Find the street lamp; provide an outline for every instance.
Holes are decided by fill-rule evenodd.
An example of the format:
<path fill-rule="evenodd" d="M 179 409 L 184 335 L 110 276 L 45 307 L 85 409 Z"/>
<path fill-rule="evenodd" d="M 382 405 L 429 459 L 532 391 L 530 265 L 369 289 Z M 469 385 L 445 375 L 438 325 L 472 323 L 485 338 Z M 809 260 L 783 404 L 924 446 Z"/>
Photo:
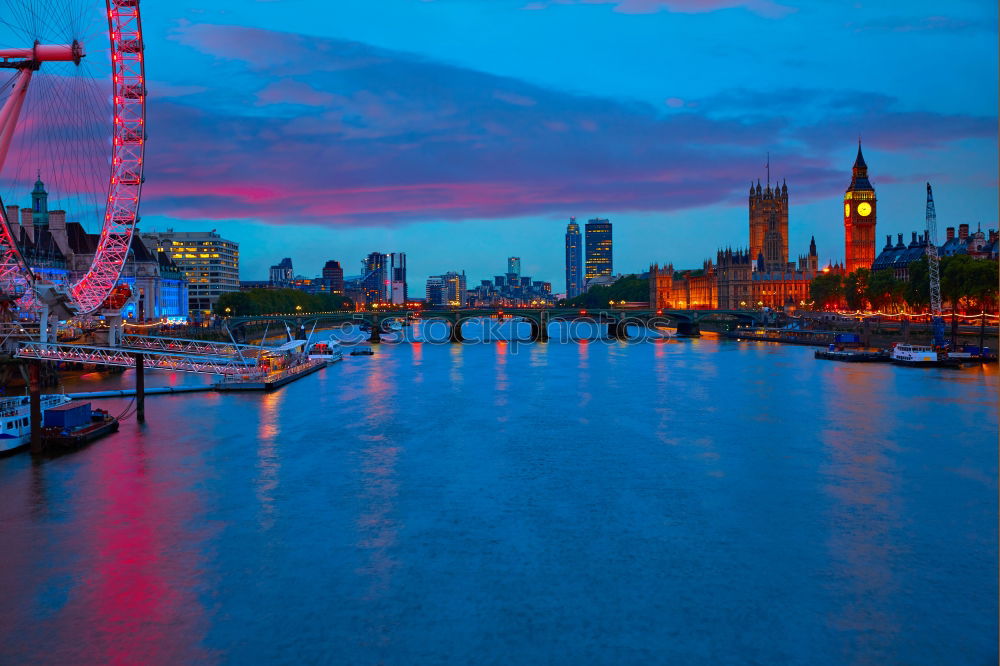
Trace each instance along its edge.
<path fill-rule="evenodd" d="M 301 305 L 297 305 L 295 306 L 296 312 L 300 312 L 302 311 L 302 307 Z"/>
<path fill-rule="evenodd" d="M 232 311 L 232 308 L 227 306 L 225 309 L 225 314 L 226 312 L 227 317 L 231 315 Z"/>

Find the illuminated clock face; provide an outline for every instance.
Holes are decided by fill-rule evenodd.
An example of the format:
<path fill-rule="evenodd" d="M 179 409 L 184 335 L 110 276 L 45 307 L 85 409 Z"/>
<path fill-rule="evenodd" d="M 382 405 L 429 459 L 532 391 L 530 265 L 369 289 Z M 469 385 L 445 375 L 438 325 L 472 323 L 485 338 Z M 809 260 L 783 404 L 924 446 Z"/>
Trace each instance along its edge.
<path fill-rule="evenodd" d="M 845 203 L 844 207 L 844 211 L 845 217 L 849 217 L 850 215 L 850 204 L 846 203 Z"/>
<path fill-rule="evenodd" d="M 866 202 L 861 202 L 863 203 L 859 204 L 857 209 L 859 214 L 862 216 L 868 216 L 872 211 L 871 205 Z"/>

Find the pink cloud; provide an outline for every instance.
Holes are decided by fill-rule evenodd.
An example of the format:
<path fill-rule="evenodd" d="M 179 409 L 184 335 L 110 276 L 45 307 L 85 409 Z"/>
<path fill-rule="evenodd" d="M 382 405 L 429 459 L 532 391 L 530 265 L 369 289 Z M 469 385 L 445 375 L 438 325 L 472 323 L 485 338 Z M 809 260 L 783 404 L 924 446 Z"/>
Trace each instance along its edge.
<path fill-rule="evenodd" d="M 220 58 L 224 44 L 269 44 L 268 48 L 226 55 L 238 76 L 217 77 L 216 86 L 198 98 L 201 107 L 190 106 L 191 97 L 150 103 L 149 125 L 171 140 L 149 142 L 145 213 L 196 219 L 253 219 L 275 224 L 390 225 L 419 220 L 449 220 L 554 213 L 572 210 L 674 210 L 742 199 L 750 176 L 762 172 L 762 145 L 783 153 L 782 166 L 800 196 L 824 196 L 843 189 L 844 167 L 827 157 L 852 139 L 854 127 L 878 127 L 875 145 L 901 150 L 922 135 L 939 145 L 962 138 L 995 136 L 995 118 L 899 111 L 891 98 L 810 90 L 737 91 L 672 107 L 573 94 L 348 41 L 310 37 L 307 49 L 301 36 L 206 24 L 176 37 Z M 291 110 L 280 106 L 284 101 L 298 104 Z"/>

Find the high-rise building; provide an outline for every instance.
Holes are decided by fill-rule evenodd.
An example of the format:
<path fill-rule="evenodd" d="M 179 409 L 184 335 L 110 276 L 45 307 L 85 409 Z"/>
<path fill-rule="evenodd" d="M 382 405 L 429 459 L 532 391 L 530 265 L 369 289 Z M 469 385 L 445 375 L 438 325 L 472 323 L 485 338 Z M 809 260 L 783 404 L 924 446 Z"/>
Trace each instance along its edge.
<path fill-rule="evenodd" d="M 407 300 L 406 267 L 406 253 L 381 253 L 375 252 L 368 255 L 362 262 L 362 276 L 361 280 L 365 295 L 365 304 L 384 303 L 404 304 Z"/>
<path fill-rule="evenodd" d="M 155 248 L 159 252 L 166 252 L 184 275 L 187 282 L 190 317 L 197 320 L 208 316 L 221 294 L 239 291 L 239 244 L 222 238 L 215 230 L 208 232 L 177 232 L 169 229 L 165 232 L 142 233 L 141 239 L 150 249 Z"/>
<path fill-rule="evenodd" d="M 589 280 L 599 277 L 613 275 L 612 225 L 608 219 L 595 218 L 588 221 L 585 227 L 585 279 Z"/>
<path fill-rule="evenodd" d="M 573 298 L 579 295 L 582 291 L 583 277 L 582 254 L 582 237 L 575 217 L 571 217 L 565 235 L 565 264 L 566 298 Z"/>
<path fill-rule="evenodd" d="M 752 184 L 750 188 L 749 205 L 750 254 L 755 265 L 762 261 L 767 271 L 784 270 L 788 264 L 788 194 L 787 185 L 783 183 L 780 188 L 776 183 L 772 191 L 769 181 L 763 191 L 758 180 L 756 187 Z"/>
<path fill-rule="evenodd" d="M 343 269 L 339 262 L 334 260 L 328 260 L 325 264 L 322 270 L 322 278 L 326 287 L 332 294 L 344 294 L 344 274 Z"/>
<path fill-rule="evenodd" d="M 270 267 L 269 272 L 269 281 L 272 286 L 283 287 L 288 287 L 293 282 L 294 278 L 292 259 L 287 257 L 282 259 L 279 263 Z"/>
<path fill-rule="evenodd" d="M 863 157 L 859 140 L 857 156 L 852 171 L 852 180 L 845 193 L 844 200 L 845 252 L 845 270 L 850 273 L 860 268 L 870 268 L 875 260 L 876 197 L 874 189 L 868 177 L 867 166 Z"/>
<path fill-rule="evenodd" d="M 361 281 L 364 292 L 364 300 L 367 305 L 388 302 L 388 288 L 390 283 L 387 269 L 388 255 L 378 252 L 372 252 L 362 262 L 362 277 Z"/>
<path fill-rule="evenodd" d="M 406 274 L 406 257 L 405 253 L 392 253 L 389 255 L 389 266 L 390 288 L 389 299 L 392 304 L 404 304 L 408 300 Z"/>
<path fill-rule="evenodd" d="M 431 276 L 427 279 L 425 292 L 427 301 L 436 306 L 454 306 L 461 307 L 465 305 L 467 293 L 467 284 L 465 272 L 460 273 L 452 271 L 438 276 Z"/>
<path fill-rule="evenodd" d="M 464 306 L 466 301 L 467 282 L 465 273 L 463 269 L 462 273 L 452 272 L 447 273 L 441 277 L 444 279 L 447 291 L 447 296 L 448 304 L 454 306 Z"/>
<path fill-rule="evenodd" d="M 447 290 L 443 276 L 429 276 L 426 281 L 425 292 L 425 298 L 428 304 L 439 307 L 445 306 L 447 302 Z"/>
<path fill-rule="evenodd" d="M 520 257 L 509 257 L 507 261 L 508 268 L 507 271 L 508 274 L 513 274 L 520 277 L 521 269 L 521 261 Z"/>

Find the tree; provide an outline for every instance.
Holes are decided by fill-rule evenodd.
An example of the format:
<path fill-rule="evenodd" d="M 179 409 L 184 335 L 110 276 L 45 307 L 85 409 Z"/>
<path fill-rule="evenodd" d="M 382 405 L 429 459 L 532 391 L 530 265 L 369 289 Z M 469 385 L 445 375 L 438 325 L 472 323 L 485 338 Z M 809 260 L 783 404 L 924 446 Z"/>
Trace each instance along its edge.
<path fill-rule="evenodd" d="M 821 309 L 831 309 L 839 306 L 844 296 L 844 287 L 842 275 L 831 273 L 823 273 L 814 278 L 810 285 L 810 299 Z"/>
<path fill-rule="evenodd" d="M 600 285 L 591 287 L 588 291 L 572 299 L 561 301 L 560 305 L 571 307 L 600 308 L 608 306 L 609 301 L 644 302 L 649 301 L 649 280 L 641 278 L 635 275 L 627 275 L 608 286 Z"/>
<path fill-rule="evenodd" d="M 904 297 L 911 310 L 922 310 L 930 305 L 929 270 L 928 261 L 925 256 L 910 263 L 908 269 L 908 279 L 904 292 Z"/>
<path fill-rule="evenodd" d="M 222 316 L 236 316 L 278 314 L 292 314 L 298 311 L 296 306 L 301 306 L 302 312 L 323 312 L 343 309 L 350 306 L 352 302 L 344 296 L 326 293 L 310 294 L 294 289 L 252 289 L 248 291 L 232 292 L 224 294 L 220 297 L 214 309 L 215 314 Z"/>
<path fill-rule="evenodd" d="M 888 310 L 897 309 L 903 298 L 906 284 L 894 277 L 891 270 L 880 270 L 871 274 L 865 287 L 864 295 L 874 309 L 881 310 Z"/>
<path fill-rule="evenodd" d="M 848 308 L 854 310 L 861 310 L 865 305 L 865 293 L 870 275 L 870 271 L 865 268 L 859 268 L 846 276 L 844 283 L 844 295 Z"/>
<path fill-rule="evenodd" d="M 1000 265 L 994 261 L 984 259 L 982 260 L 974 260 L 967 268 L 966 282 L 967 280 L 966 294 L 968 298 L 975 302 L 977 309 L 984 312 L 995 312 L 997 308 L 998 294 L 998 282 L 1000 282 Z"/>

